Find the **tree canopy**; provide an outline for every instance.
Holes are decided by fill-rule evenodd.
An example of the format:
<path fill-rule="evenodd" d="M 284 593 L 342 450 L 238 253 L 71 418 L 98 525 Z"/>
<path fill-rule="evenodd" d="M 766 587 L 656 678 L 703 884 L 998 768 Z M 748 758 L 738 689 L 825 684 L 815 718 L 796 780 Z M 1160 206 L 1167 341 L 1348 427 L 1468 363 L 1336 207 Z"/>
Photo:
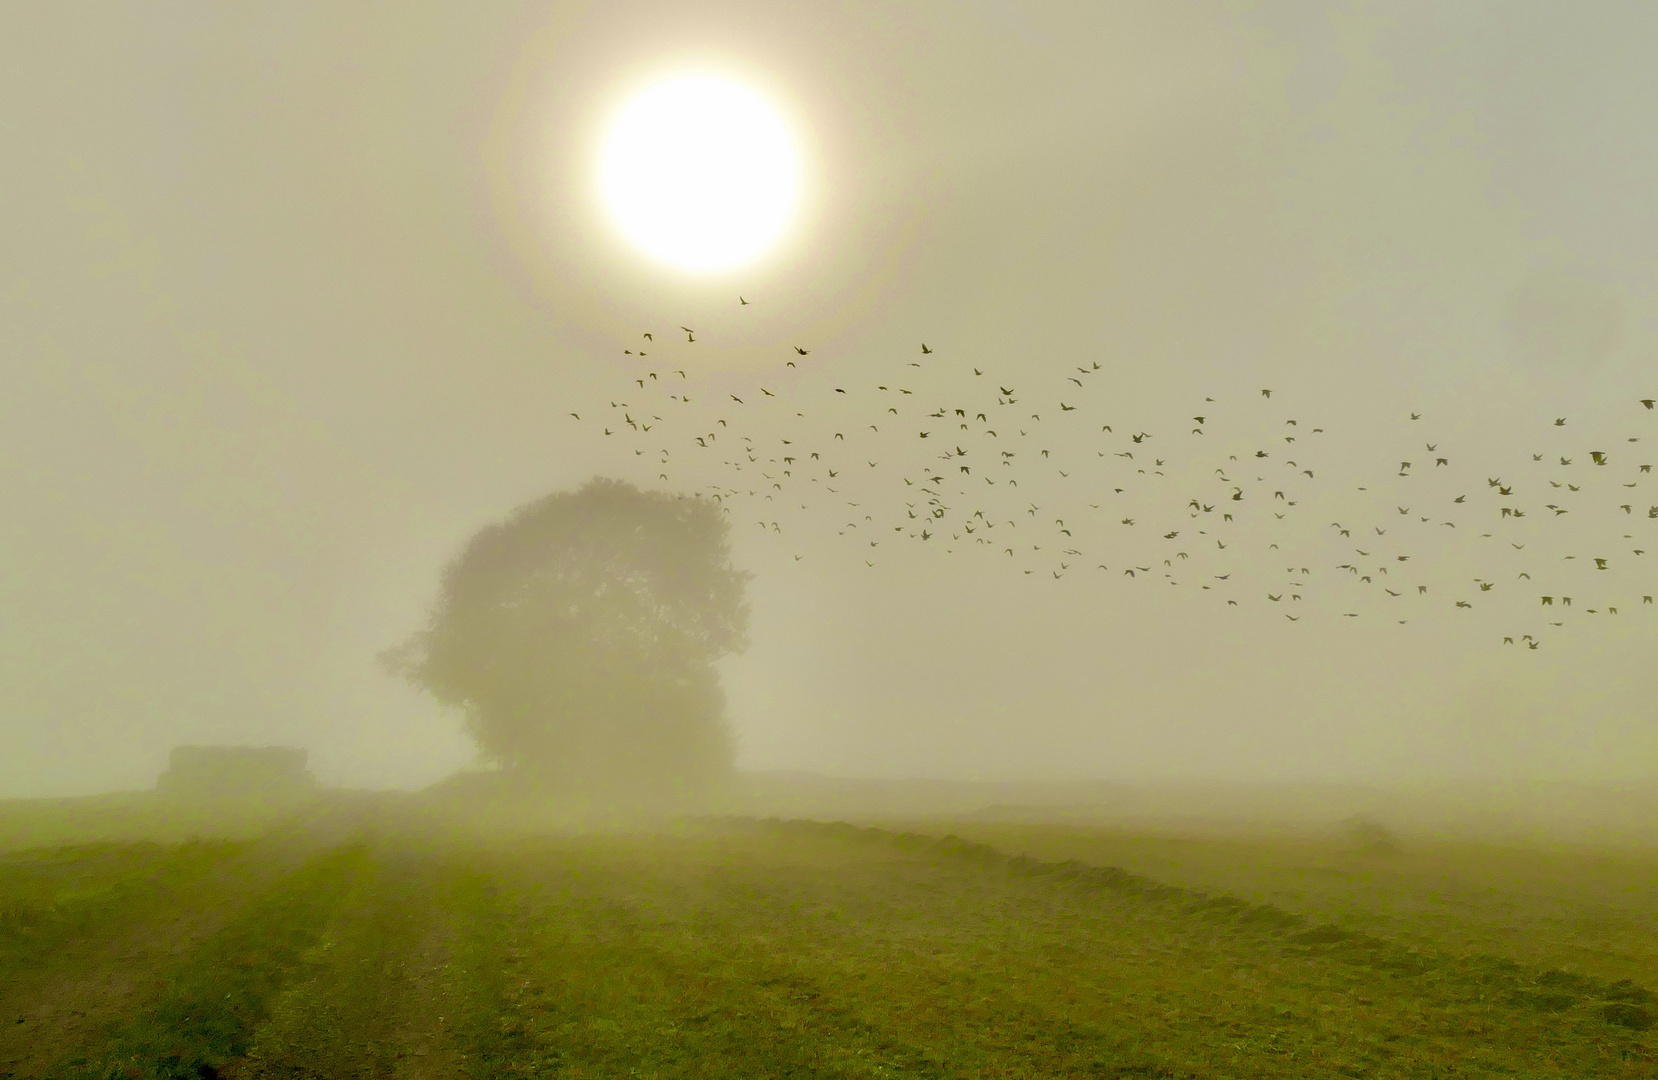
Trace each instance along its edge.
<path fill-rule="evenodd" d="M 576 491 L 551 493 L 478 532 L 446 570 L 427 626 L 387 655 L 393 668 L 446 704 L 459 707 L 483 754 L 509 768 L 533 773 L 559 788 L 595 793 L 692 791 L 714 782 L 732 768 L 733 748 L 723 717 L 724 702 L 715 662 L 746 645 L 746 573 L 730 567 L 728 526 L 716 505 L 702 499 L 640 490 L 622 481 L 595 479 Z"/>

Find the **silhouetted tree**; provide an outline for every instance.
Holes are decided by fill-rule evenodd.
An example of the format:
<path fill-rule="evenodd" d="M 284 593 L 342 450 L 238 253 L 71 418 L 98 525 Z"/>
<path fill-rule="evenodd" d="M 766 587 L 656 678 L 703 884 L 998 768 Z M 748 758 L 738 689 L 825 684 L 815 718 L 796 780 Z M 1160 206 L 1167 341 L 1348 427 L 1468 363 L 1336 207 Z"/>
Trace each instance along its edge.
<path fill-rule="evenodd" d="M 446 571 L 428 625 L 386 656 L 391 667 L 445 703 L 463 709 L 471 733 L 487 757 L 562 789 L 604 795 L 686 793 L 707 787 L 732 769 L 733 749 L 723 718 L 724 701 L 715 664 L 720 657 L 745 647 L 747 574 L 729 566 L 728 526 L 716 505 L 702 499 L 642 491 L 624 482 L 597 478 L 575 492 L 551 493 L 478 532 Z"/>

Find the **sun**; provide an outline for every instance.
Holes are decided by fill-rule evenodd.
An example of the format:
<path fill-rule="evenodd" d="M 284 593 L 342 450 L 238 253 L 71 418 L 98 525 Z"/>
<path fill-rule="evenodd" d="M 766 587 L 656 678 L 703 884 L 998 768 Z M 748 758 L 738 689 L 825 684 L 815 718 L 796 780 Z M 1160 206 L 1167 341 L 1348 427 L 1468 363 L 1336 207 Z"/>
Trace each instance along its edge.
<path fill-rule="evenodd" d="M 638 245 L 658 257 L 683 267 L 700 270 L 727 268 L 752 259 L 775 243 L 794 210 L 798 183 L 795 147 L 781 118 L 754 93 L 734 83 L 714 77 L 688 76 L 657 84 L 633 99 L 616 119 L 603 152 L 601 179 L 603 194 L 621 230 Z"/>

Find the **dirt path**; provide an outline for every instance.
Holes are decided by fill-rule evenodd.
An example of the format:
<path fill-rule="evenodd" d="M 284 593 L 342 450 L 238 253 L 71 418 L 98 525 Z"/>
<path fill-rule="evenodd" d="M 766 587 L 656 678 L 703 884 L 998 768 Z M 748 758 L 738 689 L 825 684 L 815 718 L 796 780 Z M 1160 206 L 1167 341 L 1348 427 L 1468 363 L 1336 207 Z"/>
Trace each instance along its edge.
<path fill-rule="evenodd" d="M 463 1075 L 449 1020 L 457 1011 L 448 987 L 446 973 L 449 964 L 451 928 L 446 924 L 432 926 L 406 964 L 407 988 L 397 1024 L 397 1035 L 402 1045 L 401 1068 L 394 1074 L 416 1080 L 442 1080 Z"/>
<path fill-rule="evenodd" d="M 307 1077 L 442 1080 L 464 1076 L 451 1028 L 454 1014 L 448 989 L 450 926 L 436 900 L 437 867 L 430 859 L 394 854 L 382 858 L 377 873 L 343 904 L 339 915 L 307 959 L 309 974 L 286 991 L 259 1033 L 247 1058 L 226 1072 L 238 1080 Z"/>

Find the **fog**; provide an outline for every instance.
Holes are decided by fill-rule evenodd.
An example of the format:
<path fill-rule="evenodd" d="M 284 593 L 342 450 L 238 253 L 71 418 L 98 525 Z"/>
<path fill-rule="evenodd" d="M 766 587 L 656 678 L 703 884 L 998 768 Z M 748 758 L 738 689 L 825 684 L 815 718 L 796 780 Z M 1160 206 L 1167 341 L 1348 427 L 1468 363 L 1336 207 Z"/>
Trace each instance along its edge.
<path fill-rule="evenodd" d="M 1224 553 L 1237 581 L 1278 581 L 1291 544 L 1327 574 L 1341 557 L 1329 520 L 1369 533 L 1396 498 L 1485 498 L 1486 478 L 1521 475 L 1535 452 L 1628 465 L 1658 439 L 1658 329 L 1657 10 L 1636 3 L 1145 3 L 1106 4 L 130 4 L 14 6 L 0 21 L 0 796 L 55 795 L 151 786 L 175 744 L 302 745 L 325 783 L 419 787 L 473 760 L 460 720 L 377 668 L 374 656 L 421 625 L 443 567 L 478 529 L 531 499 L 605 475 L 678 492 L 720 492 L 734 480 L 688 442 L 765 387 L 781 396 L 741 427 L 756 443 L 888 418 L 875 384 L 925 379 L 928 408 L 1017 388 L 1058 460 L 1105 461 L 1100 428 L 1154 432 L 1170 485 L 1091 527 L 1075 569 L 889 533 L 876 558 L 840 530 L 903 505 L 897 470 L 917 444 L 870 441 L 889 469 L 855 463 L 836 496 L 866 504 L 850 517 L 819 499 L 772 530 L 747 498 L 730 501 L 736 564 L 753 572 L 749 649 L 722 669 L 741 766 L 852 777 L 1015 781 L 1642 782 L 1658 773 L 1655 574 L 1628 549 L 1658 537 L 1651 478 L 1624 476 L 1546 534 L 1543 473 L 1528 483 L 1530 551 L 1587 559 L 1616 549 L 1612 569 L 1508 599 L 1456 610 L 1448 582 L 1516 576 L 1465 537 L 1497 512 L 1413 551 L 1435 590 L 1402 626 L 1371 592 L 1310 595 L 1296 622 L 1252 585 L 1235 610 L 1199 590 L 1122 576 L 1161 541 L 1110 529 L 1121 517 L 1174 513 L 1215 461 L 1281 437 L 1285 416 L 1326 430 L 1305 452 L 1307 521 L 1270 550 L 1265 516 Z M 802 145 L 805 202 L 782 245 L 740 270 L 691 275 L 641 257 L 603 214 L 592 177 L 604 123 L 635 89 L 690 69 L 749 84 L 781 110 Z M 649 442 L 598 431 L 654 361 L 687 371 L 670 469 Z M 1085 506 L 1107 491 L 1044 472 L 994 507 Z M 1545 628 L 1534 594 L 1573 591 L 1623 612 Z M 1201 453 L 1188 433 L 1193 412 L 1212 416 Z M 625 353 L 659 333 L 650 365 Z"/>

